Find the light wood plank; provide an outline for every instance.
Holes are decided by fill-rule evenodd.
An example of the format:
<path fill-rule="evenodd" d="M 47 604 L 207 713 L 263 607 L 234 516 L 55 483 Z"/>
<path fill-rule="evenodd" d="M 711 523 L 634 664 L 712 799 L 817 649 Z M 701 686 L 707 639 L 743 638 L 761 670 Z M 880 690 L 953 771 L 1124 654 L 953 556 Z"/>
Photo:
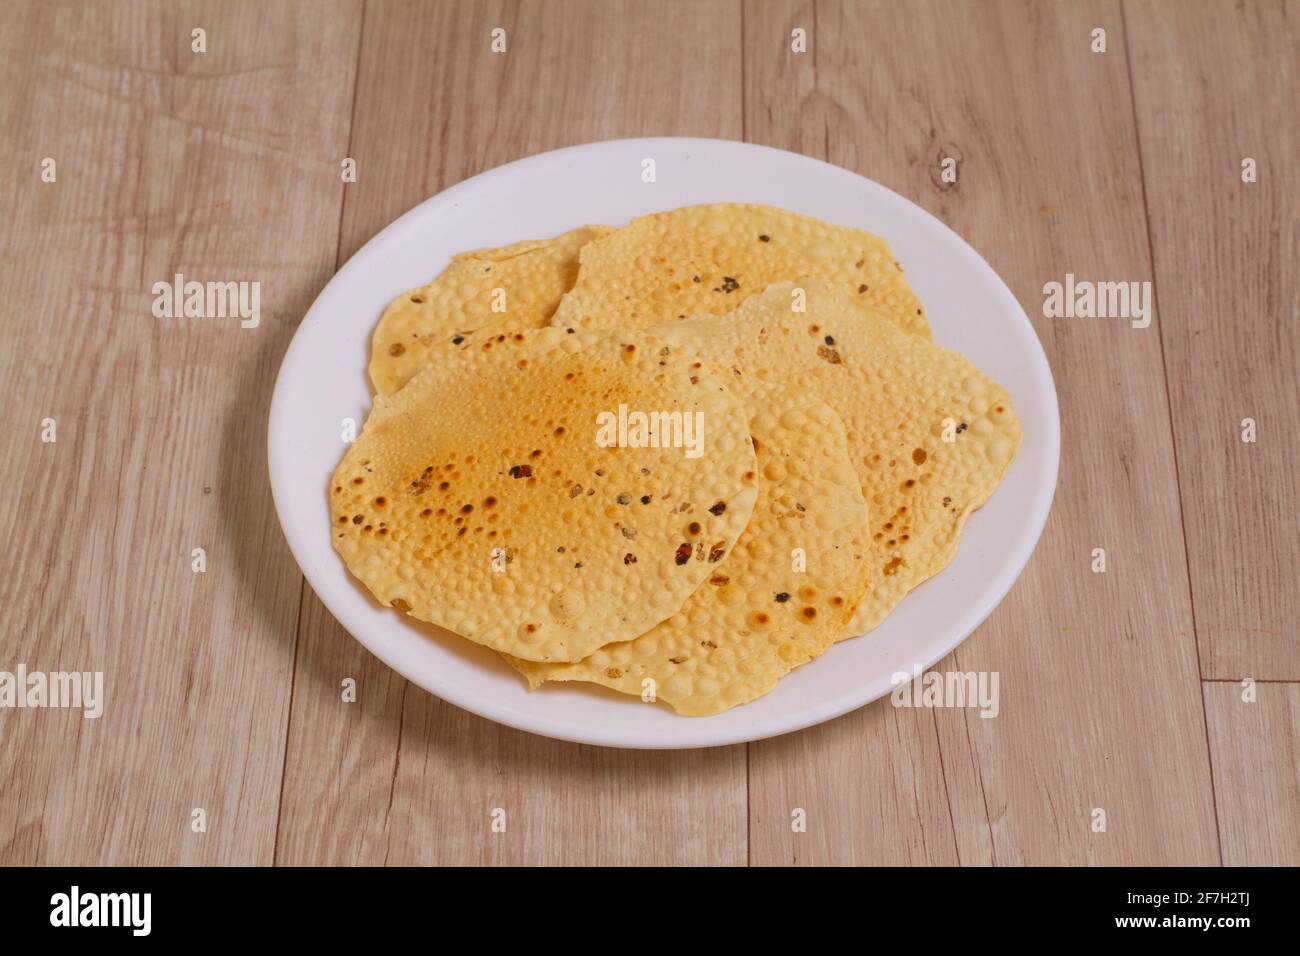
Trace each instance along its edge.
<path fill-rule="evenodd" d="M 1206 682 L 1203 687 L 1212 758 L 1218 820 L 1225 864 L 1248 866 L 1300 866 L 1300 684 L 1263 682 L 1254 684 L 1255 701 L 1243 700 L 1245 689 L 1239 682 Z"/>
<path fill-rule="evenodd" d="M 347 637 L 310 592 L 305 599 L 277 859 L 282 863 L 683 863 L 744 864 L 746 856 L 745 754 L 743 746 L 705 752 L 640 753 L 573 746 L 509 730 L 447 705 L 392 674 Z M 396 216 L 428 196 L 468 176 L 523 155 L 590 140 L 655 133 L 739 137 L 741 108 L 739 11 L 735 3 L 566 3 L 564 17 L 539 4 L 372 5 L 367 12 L 352 150 L 360 172 L 346 199 L 342 247 L 345 257 Z M 356 705 L 341 704 L 338 687 L 344 676 L 356 676 L 361 693 Z M 495 25 L 507 29 L 508 53 L 492 55 L 488 35 Z M 490 812 L 505 809 L 507 833 L 490 832 Z"/>
<path fill-rule="evenodd" d="M 0 491 L 0 511 L 8 528 L 0 584 L 5 669 L 103 670 L 107 708 L 97 721 L 66 711 L 7 711 L 0 715 L 0 860 L 5 864 L 269 863 L 272 857 L 301 578 L 282 540 L 266 488 L 264 435 L 271 382 L 293 327 L 333 264 L 341 197 L 337 162 L 346 141 L 358 10 L 347 3 L 314 10 L 244 0 L 187 4 L 40 2 L 9 4 L 0 36 L 0 167 L 0 282 L 6 305 L 0 375 L 10 425 L 0 433 L 0 455 L 18 466 Z M 177 273 L 196 280 L 260 281 L 262 324 L 243 331 L 236 320 L 155 319 L 150 287 Z M 39 162 L 48 155 L 57 161 L 57 183 L 41 183 Z M 40 421 L 57 418 L 57 444 L 39 442 Z M 190 52 L 191 28 L 207 29 L 208 53 Z M 207 833 L 191 833 L 191 809 L 206 809 Z M 207 572 L 191 572 L 190 551 L 206 548 Z"/>
<path fill-rule="evenodd" d="M 1300 680 L 1300 544 L 1293 503 L 1300 499 L 1300 374 L 1300 339 L 1297 228 L 1300 200 L 1294 166 L 1297 149 L 1297 6 L 1284 0 L 1235 4 L 1197 1 L 1126 4 L 1152 241 L 1169 383 L 1203 677 Z M 1243 183 L 1241 163 L 1247 156 L 1257 161 L 1257 182 Z M 1242 419 L 1257 422 L 1257 442 L 1241 441 Z"/>
<path fill-rule="evenodd" d="M 752 864 L 760 866 L 791 865 L 957 865 L 960 861 L 943 781 L 942 762 L 933 713 L 875 706 L 802 732 L 751 746 Z M 801 811 L 804 830 L 795 829 L 795 814 Z"/>
<path fill-rule="evenodd" d="M 365 164 L 345 203 L 343 259 L 396 217 L 440 190 L 487 169 L 535 153 L 596 140 L 653 135 L 741 138 L 740 6 L 731 0 L 624 0 L 618 4 L 593 0 L 565 0 L 563 15 L 536 3 L 493 0 L 443 0 L 433 4 L 387 3 L 371 7 L 353 142 Z M 496 26 L 507 30 L 508 53 L 490 53 L 490 33 Z"/>
<path fill-rule="evenodd" d="M 998 611 L 940 669 L 1000 672 L 1001 714 L 989 720 L 972 711 L 896 712 L 883 701 L 799 739 L 751 746 L 752 858 L 756 863 L 790 859 L 787 804 L 798 794 L 835 823 L 834 847 L 809 842 L 803 861 L 873 863 L 946 858 L 953 843 L 962 863 L 1212 863 L 1218 860 L 1209 773 L 1158 331 L 1131 329 L 1126 321 L 1044 320 L 1042 285 L 1070 273 L 1097 279 L 1150 280 L 1137 148 L 1119 7 L 1110 1 L 1068 4 L 818 3 L 814 5 L 751 3 L 745 6 L 747 137 L 801 150 L 863 173 L 920 203 L 967 238 L 1008 282 L 1036 326 L 1052 364 L 1062 408 L 1062 469 L 1053 513 L 1033 562 Z M 940 159 L 960 157 L 958 183 L 939 181 Z M 810 53 L 790 53 L 790 30 L 808 29 Z M 1109 53 L 1090 53 L 1090 30 L 1108 28 Z M 953 832 L 946 843 L 930 834 L 931 823 L 951 814 Z M 1090 573 L 1090 551 L 1107 548 L 1109 573 Z M 1092 809 L 1107 810 L 1107 833 L 1090 831 Z M 924 744 L 930 719 L 937 721 L 939 749 Z M 916 851 L 925 821 L 925 852 Z"/>

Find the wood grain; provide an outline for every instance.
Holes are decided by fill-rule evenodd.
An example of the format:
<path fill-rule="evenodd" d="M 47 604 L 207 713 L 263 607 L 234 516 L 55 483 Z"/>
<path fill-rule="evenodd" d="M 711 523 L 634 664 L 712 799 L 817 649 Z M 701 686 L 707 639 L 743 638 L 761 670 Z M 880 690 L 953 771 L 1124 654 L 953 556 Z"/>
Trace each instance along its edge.
<path fill-rule="evenodd" d="M 1140 171 L 1119 10 L 1113 3 L 1044 5 L 927 3 L 905 5 L 819 2 L 809 5 L 747 4 L 746 133 L 752 140 L 806 151 L 875 179 L 922 204 L 968 239 L 1005 278 L 1034 323 L 1052 364 L 1062 410 L 1062 470 L 1052 517 L 1025 576 L 984 626 L 936 670 L 1000 671 L 1003 707 L 995 720 L 967 711 L 898 711 L 885 700 L 788 742 L 751 744 L 751 795 L 755 820 L 775 819 L 798 791 L 836 823 L 830 850 L 806 840 L 804 862 L 914 862 L 920 821 L 952 818 L 947 841 L 927 836 L 922 857 L 936 863 L 955 853 L 962 863 L 1213 863 L 1218 854 L 1159 339 L 1154 330 L 1134 330 L 1125 322 L 1043 319 L 1042 284 L 1070 273 L 1102 279 L 1150 279 Z M 754 827 L 750 839 L 755 862 L 791 860 L 799 840 L 785 829 Z M 810 52 L 789 53 L 790 30 L 798 24 L 808 29 Z M 937 172 L 943 156 L 959 158 L 957 184 L 942 183 Z M 1090 30 L 1109 25 L 1109 53 L 1090 53 Z M 1108 573 L 1090 573 L 1090 552 L 1097 546 L 1108 550 Z M 1107 810 L 1108 831 L 1098 835 L 1089 827 L 1094 807 Z M 860 825 L 864 806 L 879 814 L 870 827 Z M 914 781 L 902 801 L 899 775 Z"/>
<path fill-rule="evenodd" d="M 0 864 L 476 864 L 1156 863 L 1300 864 L 1300 648 L 1296 594 L 1297 390 L 1294 4 L 1089 0 L 1072 4 L 741 0 L 531 3 L 332 0 L 316 3 L 3 0 L 0 54 L 0 376 L 9 422 L 0 442 L 12 478 L 0 485 L 0 670 L 104 670 L 107 713 L 96 721 L 66 710 L 0 711 Z M 300 577 L 278 529 L 265 477 L 265 422 L 274 374 L 298 320 L 334 270 L 378 230 L 419 201 L 481 170 L 543 150 L 609 137 L 705 135 L 787 147 L 856 170 L 918 202 L 963 235 L 1004 277 L 1034 323 L 1053 367 L 1062 408 L 1062 471 L 1053 513 L 1032 563 L 1001 607 L 936 670 L 1000 672 L 1000 716 L 874 705 L 817 728 L 747 747 L 652 754 L 573 746 L 502 728 L 435 699 L 376 661 L 336 624 Z M 1069 272 L 1083 278 L 1156 282 L 1154 325 L 1042 318 L 1042 285 Z M 179 272 L 192 279 L 261 282 L 262 324 L 153 318 L 151 285 Z M 1261 677 L 1255 703 L 1242 702 L 1238 677 Z M 938 178 L 943 156 L 960 160 L 957 184 Z M 789 52 L 793 27 L 808 30 L 809 53 Z M 1255 445 L 1236 438 L 1247 415 L 1260 424 Z M 1259 182 L 1240 182 L 1242 157 L 1258 160 Z M 490 30 L 506 28 L 508 52 L 490 53 Z M 1107 29 L 1107 53 L 1089 52 L 1092 28 Z M 355 157 L 359 181 L 343 185 L 339 162 Z M 58 442 L 39 441 L 43 418 L 57 419 Z M 40 182 L 42 158 L 57 160 L 58 182 Z M 208 832 L 190 832 L 192 808 L 207 810 Z M 1107 549 L 1107 573 L 1089 571 L 1094 547 Z M 193 547 L 207 549 L 207 572 L 189 570 Z M 190 51 L 193 28 L 207 30 L 208 53 Z M 357 680 L 358 702 L 341 701 L 343 678 Z M 1094 808 L 1106 809 L 1106 832 L 1089 828 Z"/>
<path fill-rule="evenodd" d="M 512 731 L 459 710 L 397 679 L 347 637 L 310 592 L 305 596 L 277 860 L 283 863 L 673 863 L 744 864 L 746 857 L 745 748 L 690 752 L 635 753 L 576 746 Z M 562 19 L 537 4 L 373 4 L 367 13 L 352 147 L 360 172 L 346 199 L 341 254 L 349 255 L 396 215 L 460 179 L 527 154 L 584 141 L 654 133 L 740 137 L 740 16 L 735 4 L 567 3 Z M 339 680 L 355 675 L 361 690 L 357 706 L 340 703 Z M 496 25 L 507 30 L 507 53 L 492 54 L 488 38 Z M 506 810 L 507 833 L 493 834 L 490 813 Z M 322 832 L 322 813 L 340 832 Z"/>
<path fill-rule="evenodd" d="M 1147 201 L 1171 397 L 1180 486 L 1203 678 L 1300 679 L 1300 544 L 1294 505 L 1300 498 L 1300 375 L 1300 285 L 1297 280 L 1300 198 L 1293 166 L 1297 148 L 1297 6 L 1281 1 L 1232 4 L 1193 2 L 1126 4 Z M 1258 181 L 1243 183 L 1241 161 L 1256 160 Z M 1240 440 L 1245 417 L 1257 423 L 1257 442 Z"/>
<path fill-rule="evenodd" d="M 295 6 L 247 3 L 166 4 L 27 3 L 7 6 L 0 61 L 5 176 L 0 184 L 0 282 L 6 303 L 0 376 L 9 425 L 0 435 L 3 460 L 22 464 L 0 499 L 6 526 L 0 608 L 5 670 L 103 670 L 107 709 L 97 721 L 69 711 L 6 711 L 0 718 L 0 863 L 269 863 L 272 859 L 300 577 L 282 541 L 266 486 L 264 436 L 270 385 L 298 318 L 333 267 L 341 193 L 337 163 L 346 140 L 357 25 L 356 9 L 339 4 L 323 19 Z M 261 325 L 241 330 L 237 320 L 153 318 L 151 286 L 178 272 L 190 279 L 261 282 Z M 207 53 L 191 53 L 191 28 L 207 30 Z M 57 443 L 40 443 L 40 422 L 57 419 Z M 41 158 L 55 158 L 57 182 L 40 181 Z M 191 833 L 191 810 L 206 810 L 207 833 Z M 207 549 L 207 572 L 190 570 L 195 546 Z"/>
<path fill-rule="evenodd" d="M 1204 693 L 1214 771 L 1219 827 L 1222 835 L 1224 864 L 1248 866 L 1295 866 L 1300 859 L 1300 684 L 1263 682 L 1254 685 L 1255 701 L 1244 700 L 1245 688 L 1238 682 L 1205 682 Z"/>

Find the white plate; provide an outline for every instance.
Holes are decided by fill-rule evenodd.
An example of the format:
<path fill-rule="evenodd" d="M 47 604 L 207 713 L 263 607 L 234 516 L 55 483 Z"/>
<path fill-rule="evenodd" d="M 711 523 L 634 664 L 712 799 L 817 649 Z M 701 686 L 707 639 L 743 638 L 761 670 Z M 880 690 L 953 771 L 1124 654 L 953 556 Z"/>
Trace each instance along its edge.
<path fill-rule="evenodd" d="M 677 748 L 731 744 L 785 733 L 836 717 L 890 692 L 892 674 L 930 666 L 958 645 L 998 604 L 1025 565 L 1044 526 L 1055 487 L 1059 447 L 1058 406 L 1050 370 L 1031 324 L 1004 283 L 972 248 L 929 213 L 869 179 L 800 155 L 738 142 L 667 138 L 600 142 L 538 155 L 478 175 L 422 203 L 375 236 L 330 281 L 304 318 L 284 359 L 271 405 L 268 448 L 274 501 L 288 542 L 308 581 L 335 617 L 375 655 L 408 679 L 453 704 L 513 727 L 566 740 L 618 747 Z M 554 235 L 586 223 L 621 225 L 643 213 L 718 201 L 767 203 L 875 232 L 888 240 L 925 308 L 937 343 L 959 350 L 1009 390 L 1025 431 L 1020 453 L 993 498 L 969 519 L 957 557 L 944 572 L 918 588 L 870 635 L 836 645 L 821 658 L 786 676 L 768 696 L 715 717 L 689 719 L 601 688 L 569 684 L 528 692 L 521 678 L 490 651 L 378 605 L 351 576 L 332 548 L 326 487 L 342 453 L 341 420 L 363 421 L 372 401 L 366 374 L 372 330 L 386 304 L 400 292 L 425 283 L 444 268 L 454 252 Z M 657 182 L 642 182 L 643 159 L 655 160 Z"/>

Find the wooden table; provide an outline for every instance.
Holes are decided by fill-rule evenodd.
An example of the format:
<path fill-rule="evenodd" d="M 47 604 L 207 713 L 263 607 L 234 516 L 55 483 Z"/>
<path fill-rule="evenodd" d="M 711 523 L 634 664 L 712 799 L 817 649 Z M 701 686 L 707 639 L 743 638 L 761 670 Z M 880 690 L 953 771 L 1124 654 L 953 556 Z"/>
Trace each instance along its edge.
<path fill-rule="evenodd" d="M 1297 393 L 1297 2 L 1284 2 L 604 2 L 82 2 L 7 0 L 0 4 L 0 280 L 4 552 L 0 594 L 0 670 L 103 670 L 108 702 L 98 721 L 67 710 L 0 710 L 0 864 L 644 863 L 1211 864 L 1300 863 L 1300 689 Z M 882 701 L 815 729 L 747 746 L 692 752 L 628 752 L 569 745 L 506 729 L 439 702 L 369 657 L 307 589 L 277 526 L 266 477 L 265 430 L 271 385 L 297 322 L 336 268 L 390 220 L 438 190 L 505 161 L 576 142 L 654 134 L 742 139 L 803 152 L 865 174 L 921 204 L 964 236 L 1004 277 L 1034 322 L 1053 367 L 1062 407 L 1062 469 L 1053 513 L 1029 569 L 993 616 L 937 669 L 1000 671 L 1002 712 L 897 709 Z M 175 275 L 262 283 L 262 325 L 154 318 L 151 286 Z M 1155 322 L 1043 318 L 1043 284 L 1066 277 L 1155 282 Z M 957 183 L 941 179 L 942 158 L 959 159 Z M 507 53 L 490 51 L 493 28 L 506 29 Z M 490 832 L 494 808 L 507 810 L 506 833 Z M 345 677 L 357 681 L 357 703 L 340 701 Z M 806 30 L 808 52 L 791 52 L 793 29 Z M 807 833 L 791 832 L 793 809 L 806 811 Z M 1107 572 L 1091 571 L 1093 549 L 1106 550 Z M 1240 440 L 1244 418 L 1256 421 L 1257 441 Z M 1254 159 L 1258 181 L 1242 182 L 1243 159 Z M 356 159 L 356 183 L 339 175 L 346 157 Z M 205 29 L 206 53 L 193 53 L 193 29 Z"/>

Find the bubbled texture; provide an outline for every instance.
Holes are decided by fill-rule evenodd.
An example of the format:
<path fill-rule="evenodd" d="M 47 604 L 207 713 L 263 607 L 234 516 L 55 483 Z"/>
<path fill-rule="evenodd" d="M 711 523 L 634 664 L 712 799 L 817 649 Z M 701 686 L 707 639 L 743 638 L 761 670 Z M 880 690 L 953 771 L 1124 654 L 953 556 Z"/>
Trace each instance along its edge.
<path fill-rule="evenodd" d="M 525 241 L 504 247 L 457 254 L 448 268 L 429 285 L 404 293 L 388 306 L 374 332 L 369 375 L 378 395 L 394 393 L 424 367 L 432 347 L 459 334 L 491 326 L 512 331 L 546 326 L 564 293 L 571 288 L 577 274 L 579 249 L 588 241 L 608 231 L 604 226 L 578 228 L 553 239 Z M 505 311 L 493 311 L 496 301 Z"/>
<path fill-rule="evenodd" d="M 666 701 L 681 715 L 713 715 L 766 694 L 788 670 L 817 657 L 839 637 L 867 587 L 867 510 L 849 457 L 844 425 L 829 406 L 789 387 L 759 385 L 750 390 L 751 427 L 760 473 L 759 495 L 751 519 L 731 555 L 722 562 L 674 616 L 632 641 L 608 645 L 577 663 L 541 664 L 510 660 L 535 686 L 547 681 L 588 681 L 632 695 Z"/>
<path fill-rule="evenodd" d="M 878 310 L 899 328 L 929 340 L 931 334 L 920 304 L 884 239 L 862 230 L 835 225 L 775 207 L 747 204 L 714 204 L 689 207 L 639 218 L 590 242 L 581 249 L 581 268 L 572 290 L 565 295 L 550 323 L 563 328 L 642 328 L 699 314 L 725 314 L 773 283 L 810 276 L 825 279 L 844 290 L 850 302 Z"/>
<path fill-rule="evenodd" d="M 745 410 L 715 374 L 689 357 L 676 355 L 641 333 L 570 334 L 544 328 L 510 337 L 508 349 L 491 339 L 472 349 L 447 354 L 393 396 L 379 397 L 360 438 L 349 448 L 329 488 L 335 546 L 349 567 L 380 601 L 520 659 L 577 661 L 609 641 L 628 640 L 671 616 L 730 552 L 751 514 L 759 480 Z M 703 455 L 690 459 L 680 447 L 601 447 L 597 442 L 597 414 L 616 411 L 621 402 L 631 410 L 704 413 Z"/>
<path fill-rule="evenodd" d="M 747 402 L 763 382 L 787 382 L 830 405 L 845 422 L 850 455 L 870 513 L 870 590 L 846 637 L 874 628 L 911 588 L 942 570 L 954 556 L 965 518 L 989 498 L 1011 463 L 1021 440 L 1021 428 L 1006 391 L 959 354 L 903 332 L 880 315 L 863 314 L 836 285 L 810 279 L 774 285 L 726 317 L 705 316 L 657 327 L 650 332 L 673 345 L 733 369 L 728 387 Z M 796 288 L 804 290 L 807 311 L 795 312 Z"/>

